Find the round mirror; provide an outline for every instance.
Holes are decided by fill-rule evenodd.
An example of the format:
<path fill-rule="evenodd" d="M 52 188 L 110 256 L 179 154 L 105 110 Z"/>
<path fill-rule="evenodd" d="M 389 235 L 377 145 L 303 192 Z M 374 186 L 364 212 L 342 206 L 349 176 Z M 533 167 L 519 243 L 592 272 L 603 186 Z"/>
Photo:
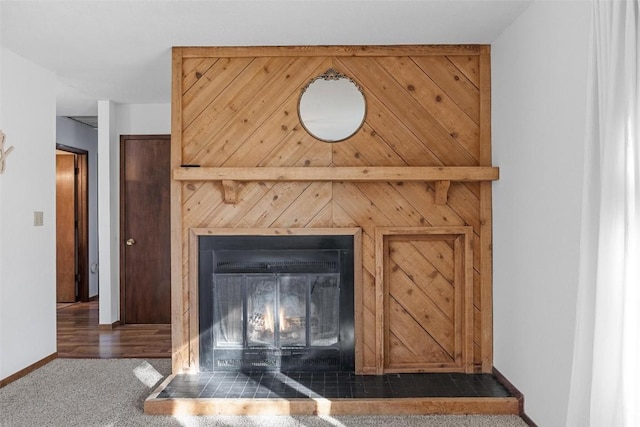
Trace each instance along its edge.
<path fill-rule="evenodd" d="M 365 99 L 361 88 L 351 79 L 332 69 L 314 79 L 303 89 L 299 100 L 298 111 L 300 120 L 304 128 L 314 137 L 325 142 L 337 142 L 347 139 L 358 131 L 364 122 L 366 111 Z"/>

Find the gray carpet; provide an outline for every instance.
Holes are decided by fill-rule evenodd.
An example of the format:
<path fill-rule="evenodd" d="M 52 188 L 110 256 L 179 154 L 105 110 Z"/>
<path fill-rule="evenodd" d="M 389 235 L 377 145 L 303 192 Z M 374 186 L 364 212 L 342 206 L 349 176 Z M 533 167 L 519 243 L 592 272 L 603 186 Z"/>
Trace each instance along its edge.
<path fill-rule="evenodd" d="M 111 359 L 56 359 L 43 367 L 0 389 L 0 426 L 7 427 L 62 426 L 237 426 L 296 427 L 323 427 L 376 426 L 399 427 L 434 426 L 527 427 L 521 418 L 514 416 L 350 416 L 328 417 L 298 416 L 183 416 L 177 417 L 144 415 L 142 410 L 144 401 L 154 388 L 171 370 L 169 359 Z"/>

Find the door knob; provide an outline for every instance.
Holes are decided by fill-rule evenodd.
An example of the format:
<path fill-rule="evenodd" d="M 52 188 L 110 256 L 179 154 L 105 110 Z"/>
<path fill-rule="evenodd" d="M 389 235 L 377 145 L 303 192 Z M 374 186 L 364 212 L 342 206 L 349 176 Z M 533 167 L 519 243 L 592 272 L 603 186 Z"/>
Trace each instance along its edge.
<path fill-rule="evenodd" d="M 135 239 L 131 238 L 130 238 L 128 239 L 127 239 L 125 243 L 126 243 L 127 246 L 132 246 L 136 243 Z"/>

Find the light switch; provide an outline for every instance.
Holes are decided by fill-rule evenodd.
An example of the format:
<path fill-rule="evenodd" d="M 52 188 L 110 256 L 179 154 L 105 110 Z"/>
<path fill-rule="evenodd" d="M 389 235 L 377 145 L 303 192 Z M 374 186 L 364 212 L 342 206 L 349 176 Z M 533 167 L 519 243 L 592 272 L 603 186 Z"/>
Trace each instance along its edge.
<path fill-rule="evenodd" d="M 43 222 L 44 213 L 40 211 L 34 211 L 34 226 L 43 226 Z"/>

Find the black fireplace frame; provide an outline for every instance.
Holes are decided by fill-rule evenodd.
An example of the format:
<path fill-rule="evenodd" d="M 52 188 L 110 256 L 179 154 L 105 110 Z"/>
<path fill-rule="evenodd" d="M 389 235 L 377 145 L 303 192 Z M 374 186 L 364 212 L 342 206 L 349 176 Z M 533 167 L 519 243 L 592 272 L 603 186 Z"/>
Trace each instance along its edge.
<path fill-rule="evenodd" d="M 320 371 L 326 370 L 346 372 L 355 372 L 354 303 L 354 235 L 339 235 L 198 235 L 198 288 L 199 348 L 199 370 L 203 372 L 224 371 Z M 256 255 L 262 251 L 268 252 L 313 251 L 337 251 L 339 259 L 338 269 L 340 273 L 339 303 L 340 307 L 339 330 L 339 337 L 337 345 L 326 347 L 269 347 L 217 348 L 214 342 L 213 285 L 213 275 L 216 269 L 216 251 L 247 253 L 249 264 L 258 269 L 278 273 L 288 273 L 287 268 L 283 269 L 277 265 L 256 265 Z M 220 359 L 235 360 L 233 364 L 221 364 Z M 309 268 L 313 274 L 315 266 L 311 265 Z M 231 271 L 237 267 L 231 266 Z"/>

